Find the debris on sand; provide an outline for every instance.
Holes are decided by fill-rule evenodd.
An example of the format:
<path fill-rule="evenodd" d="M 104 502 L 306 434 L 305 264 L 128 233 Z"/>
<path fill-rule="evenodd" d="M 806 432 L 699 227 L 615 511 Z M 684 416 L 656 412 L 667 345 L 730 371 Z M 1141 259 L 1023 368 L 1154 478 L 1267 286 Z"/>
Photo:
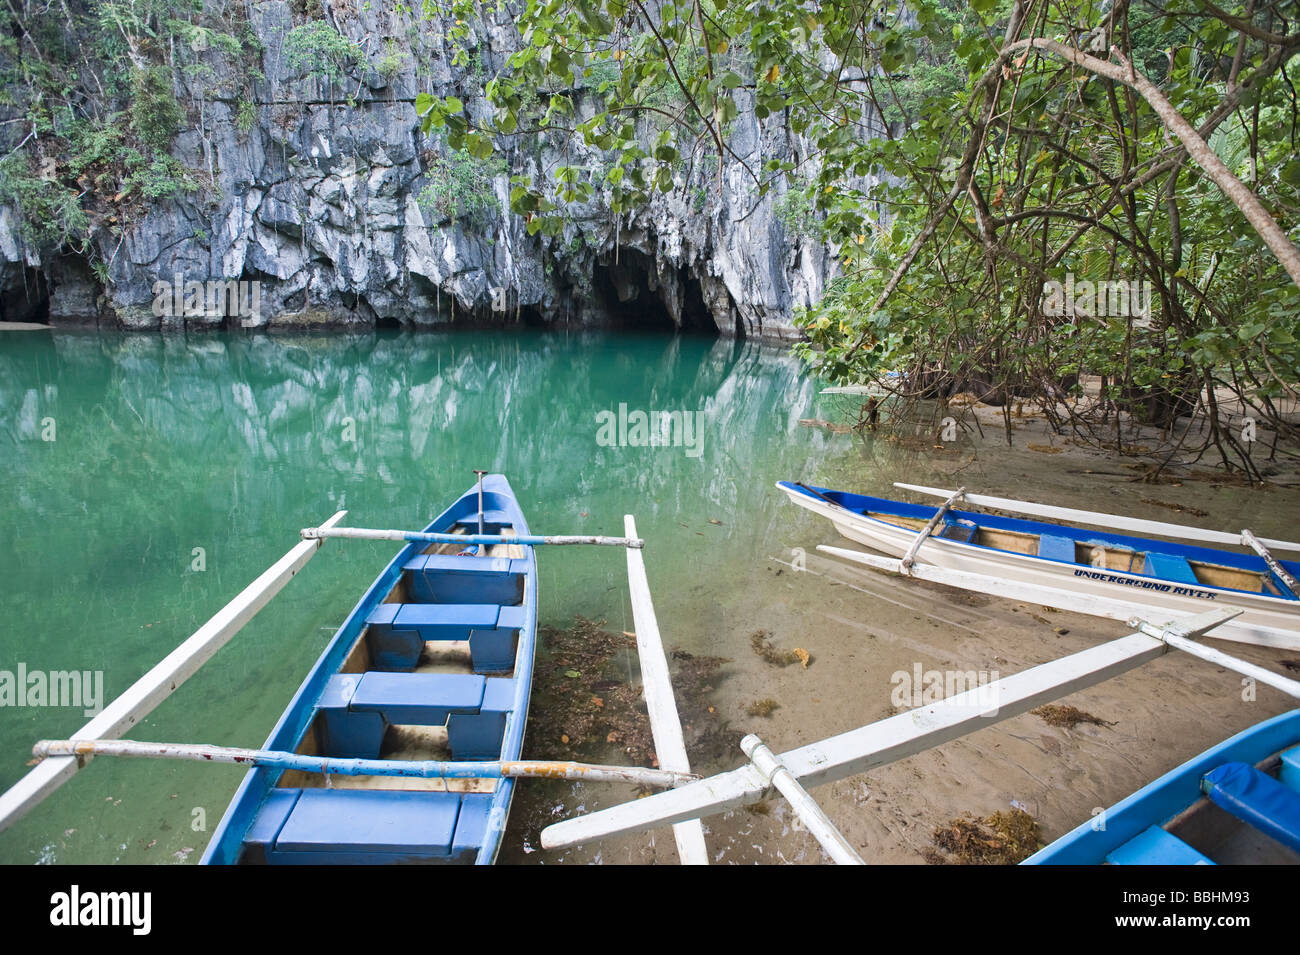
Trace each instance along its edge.
<path fill-rule="evenodd" d="M 816 418 L 809 418 L 805 419 L 799 419 L 798 424 L 805 427 L 818 428 L 824 429 L 832 433 L 838 434 L 851 432 L 854 429 L 850 426 L 834 423 L 824 419 Z"/>
<path fill-rule="evenodd" d="M 1201 518 L 1210 516 L 1208 512 L 1192 506 L 1167 502 L 1153 498 L 1142 498 L 1141 502 L 1149 505 L 1158 506 L 1178 512 L 1186 513 L 1195 517 Z"/>
<path fill-rule="evenodd" d="M 768 717 L 779 707 L 779 703 L 775 699 L 769 698 L 762 699 L 753 701 L 746 709 L 746 713 L 752 717 Z"/>
<path fill-rule="evenodd" d="M 603 629 L 604 623 L 577 616 L 571 629 L 543 628 L 540 633 L 530 719 L 530 731 L 526 739 L 526 758 L 580 758 L 598 762 L 609 761 L 611 746 L 615 746 L 633 763 L 658 766 L 641 685 L 630 672 L 636 661 L 635 640 L 626 632 L 612 633 Z M 709 700 L 726 658 L 698 656 L 677 648 L 670 655 L 670 668 L 688 752 L 693 761 L 715 759 L 737 748 L 742 734 L 729 729 Z"/>
<path fill-rule="evenodd" d="M 1070 729 L 1080 723 L 1086 723 L 1106 727 L 1116 725 L 1115 722 L 1103 720 L 1093 715 L 1072 706 L 1056 704 L 1048 704 L 1036 708 L 1030 711 L 1033 715 L 1037 715 L 1050 725 Z"/>
<path fill-rule="evenodd" d="M 808 652 L 800 647 L 792 650 L 784 650 L 776 648 L 770 641 L 771 635 L 769 631 L 760 629 L 752 633 L 750 637 L 751 646 L 755 653 L 771 665 L 784 667 L 797 662 L 806 670 L 812 658 Z"/>
<path fill-rule="evenodd" d="M 982 819 L 977 819 L 968 813 L 959 818 L 950 819 L 946 825 L 934 828 L 933 844 L 951 856 L 951 861 L 928 850 L 923 855 L 930 864 L 953 861 L 963 864 L 988 865 L 1016 865 L 1043 846 L 1037 823 L 1030 814 L 1019 808 L 1013 808 L 1007 811 L 999 811 Z"/>

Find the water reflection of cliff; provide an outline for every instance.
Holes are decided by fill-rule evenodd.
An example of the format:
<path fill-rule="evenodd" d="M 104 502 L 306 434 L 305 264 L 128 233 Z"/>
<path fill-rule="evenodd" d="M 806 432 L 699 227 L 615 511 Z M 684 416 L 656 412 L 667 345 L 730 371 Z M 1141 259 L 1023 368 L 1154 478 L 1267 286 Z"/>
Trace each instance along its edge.
<path fill-rule="evenodd" d="M 10 443 L 0 474 L 22 496 L 18 517 L 34 531 L 40 520 L 89 508 L 110 512 L 97 529 L 187 535 L 201 514 L 218 526 L 241 525 L 242 535 L 317 517 L 329 506 L 353 506 L 370 519 L 417 520 L 470 481 L 473 466 L 508 472 L 521 496 L 557 512 L 594 494 L 624 496 L 649 518 L 661 506 L 674 511 L 685 502 L 733 503 L 785 456 L 794 470 L 822 449 L 822 438 L 796 426 L 816 391 L 795 360 L 780 349 L 726 340 L 588 334 L 564 337 L 522 333 L 307 337 L 33 336 L 0 353 L 0 410 Z M 598 411 L 629 409 L 703 411 L 702 454 L 691 458 L 680 448 L 601 447 L 596 443 Z M 33 429 L 48 415 L 57 422 L 58 441 L 45 445 Z"/>

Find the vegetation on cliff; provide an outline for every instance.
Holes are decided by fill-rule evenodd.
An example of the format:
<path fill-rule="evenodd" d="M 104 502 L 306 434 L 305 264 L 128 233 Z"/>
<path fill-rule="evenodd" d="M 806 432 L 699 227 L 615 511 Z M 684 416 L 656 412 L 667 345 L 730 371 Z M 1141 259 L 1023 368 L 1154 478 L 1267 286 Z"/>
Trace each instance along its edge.
<path fill-rule="evenodd" d="M 34 0 L 6 0 L 0 7 L 0 108 L 7 119 L 0 170 L 0 203 L 15 205 L 20 215 L 19 235 L 37 251 L 72 250 L 93 257 L 92 231 L 103 229 L 117 236 L 156 202 L 212 190 L 212 169 L 186 168 L 169 153 L 172 142 L 211 97 L 249 97 L 259 50 L 241 4 L 198 0 L 69 0 L 54 5 Z M 223 74 L 237 77 L 237 89 L 211 88 L 218 59 L 237 66 Z M 177 90 L 195 91 L 185 101 Z"/>
<path fill-rule="evenodd" d="M 1009 0 L 945 0 L 724 3 L 714 0 L 529 0 L 516 19 L 524 44 L 486 89 L 496 111 L 490 123 L 474 123 L 458 105 L 428 97 L 419 105 L 428 125 L 448 128 L 452 143 L 487 156 L 494 136 L 532 124 L 565 131 L 604 152 L 604 166 L 566 165 L 516 183 L 511 202 L 537 232 L 557 231 L 564 204 L 605 189 L 615 210 L 643 203 L 650 192 L 679 189 L 676 169 L 706 156 L 741 161 L 756 200 L 783 176 L 799 191 L 777 210 L 791 229 L 824 237 L 839 257 L 842 275 L 820 303 L 796 319 L 810 339 L 800 350 L 816 371 L 838 382 L 874 382 L 892 393 L 943 397 L 961 389 L 1003 403 L 1016 396 L 1043 398 L 1058 423 L 1100 438 L 1117 408 L 1164 427 L 1199 406 L 1213 423 L 1204 444 L 1250 474 L 1259 473 L 1250 451 L 1216 406 L 1229 393 L 1241 411 L 1282 437 L 1298 437 L 1285 412 L 1300 378 L 1300 257 L 1289 237 L 1300 223 L 1300 159 L 1296 158 L 1297 101 L 1293 80 L 1300 43 L 1300 7 L 1292 0 L 1217 5 L 1212 2 Z M 780 117 L 810 145 L 804 158 L 766 160 L 732 153 L 726 129 L 741 107 Z M 599 74 L 594 109 L 578 109 L 581 80 Z M 1103 377 L 1098 401 L 1080 402 L 1083 373 Z"/>

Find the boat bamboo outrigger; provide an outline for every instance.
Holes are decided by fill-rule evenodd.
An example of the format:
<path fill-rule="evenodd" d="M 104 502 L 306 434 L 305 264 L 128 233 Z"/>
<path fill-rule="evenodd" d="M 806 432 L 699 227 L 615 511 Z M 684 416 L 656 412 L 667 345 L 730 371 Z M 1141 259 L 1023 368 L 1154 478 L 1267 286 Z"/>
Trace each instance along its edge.
<path fill-rule="evenodd" d="M 1300 597 L 1294 586 L 1300 563 L 1276 559 L 1272 550 L 1300 550 L 1300 544 L 1257 538 L 1247 530 L 1237 534 L 965 493 L 903 484 L 895 486 L 945 498 L 941 506 L 920 505 L 780 481 L 777 486 L 797 505 L 829 519 L 842 536 L 892 556 L 888 558 L 825 546 L 824 551 L 884 570 L 989 594 L 1013 596 L 1026 588 L 1045 606 L 1124 620 L 1136 614 L 1167 613 L 1166 621 L 1192 616 L 1209 606 L 1226 603 L 1243 609 L 1240 617 L 1215 630 L 1214 638 L 1300 651 Z M 1075 522 L 1070 526 L 954 509 L 958 501 Z M 1210 543 L 1249 546 L 1255 553 L 1238 553 L 1221 549 L 1116 533 L 1114 528 Z M 1094 530 L 1078 525 L 1102 525 L 1111 529 Z"/>
<path fill-rule="evenodd" d="M 0 799 L 0 830 L 30 809 L 94 756 L 186 759 L 251 767 L 202 858 L 205 863 L 267 863 L 492 862 L 496 858 L 517 778 L 557 778 L 668 787 L 698 778 L 690 773 L 634 522 L 625 517 L 626 537 L 532 536 L 505 476 L 477 472 L 480 481 L 422 531 L 391 531 L 336 527 L 346 512 L 302 533 L 302 542 L 70 740 L 39 742 L 33 752 L 43 761 Z M 536 546 L 574 544 L 620 546 L 626 553 L 643 680 L 661 768 L 618 767 L 520 758 L 530 690 L 537 615 Z M 129 741 L 118 738 L 175 689 L 239 629 L 331 538 L 397 540 L 407 542 L 363 596 L 316 663 L 262 749 Z M 682 862 L 708 864 L 702 828 L 697 821 L 676 827 Z"/>
<path fill-rule="evenodd" d="M 834 861 L 850 864 L 860 859 L 804 791 L 903 759 L 1127 672 L 1174 649 L 1201 655 L 1196 638 L 1207 635 L 1240 614 L 1236 608 L 1220 607 L 1163 627 L 1144 619 L 1134 620 L 1134 633 L 933 703 L 773 756 L 751 736 L 741 744 L 750 761 L 736 769 L 654 795 L 553 824 L 541 832 L 542 847 L 558 848 L 722 813 L 764 800 L 774 787 L 791 799 L 791 806 Z M 1285 854 L 1300 836 L 1300 750 L 1292 748 L 1282 761 L 1282 771 L 1262 780 L 1235 767 L 1212 780 L 1219 791 L 1208 796 L 1260 835 L 1280 845 L 1281 854 L 1271 853 L 1269 861 L 1299 861 Z M 1152 800 L 1144 789 L 1136 808 L 1126 800 L 1118 829 L 1112 829 L 1114 816 L 1106 820 L 1107 837 L 1084 852 L 1078 849 L 1086 825 L 1065 838 L 1070 843 L 1054 856 L 1050 846 L 1029 862 L 1108 860 L 1118 864 L 1202 861 L 1194 850 L 1169 833 L 1155 850 L 1142 844 L 1158 840 L 1147 830 L 1164 822 L 1173 803 L 1167 792 Z M 1300 709 L 1262 725 L 1249 744 L 1218 754 L 1240 759 L 1276 749 L 1300 734 Z M 1211 662 L 1237 672 L 1258 676 L 1261 667 L 1218 653 Z M 1267 683 L 1300 700 L 1300 683 L 1270 672 Z M 1182 773 L 1174 800 L 1187 795 L 1185 767 Z M 1126 852 L 1096 857 L 1103 842 L 1107 852 L 1126 845 Z"/>
<path fill-rule="evenodd" d="M 321 655 L 265 743 L 264 750 L 330 761 L 496 764 L 520 759 L 531 689 L 537 618 L 537 564 L 533 546 L 517 542 L 534 539 L 509 483 L 500 475 L 480 476 L 481 484 L 466 491 L 422 532 L 402 535 L 408 542 L 368 588 Z M 327 864 L 419 862 L 494 862 L 514 795 L 513 776 L 331 774 L 256 762 L 235 794 L 203 857 L 203 864 Z M 309 529 L 302 536 L 370 536 L 336 529 L 319 532 Z"/>

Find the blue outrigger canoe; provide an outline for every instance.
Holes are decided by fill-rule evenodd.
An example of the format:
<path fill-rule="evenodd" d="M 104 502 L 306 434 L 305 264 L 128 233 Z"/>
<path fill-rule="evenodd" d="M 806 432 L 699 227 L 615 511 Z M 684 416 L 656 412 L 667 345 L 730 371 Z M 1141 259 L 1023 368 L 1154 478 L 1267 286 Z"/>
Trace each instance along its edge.
<path fill-rule="evenodd" d="M 405 545 L 358 602 L 302 684 L 263 748 L 309 755 L 398 760 L 510 761 L 520 758 L 532 681 L 537 615 L 537 568 L 533 546 L 498 543 L 482 554 L 458 544 L 420 544 Z M 323 864 L 464 863 L 491 864 L 496 859 L 515 787 L 512 778 L 434 779 L 387 776 L 333 776 L 259 767 L 248 772 L 205 852 L 203 864 Z M 510 537 L 530 534 L 511 486 L 503 475 L 487 475 L 483 482 L 483 533 Z M 459 498 L 424 530 L 431 533 L 476 534 L 479 526 L 478 486 Z"/>
<path fill-rule="evenodd" d="M 831 521 L 841 535 L 895 557 L 903 557 L 936 513 L 942 518 L 915 554 L 916 562 L 975 575 L 987 581 L 1014 580 L 1041 588 L 1046 602 L 1061 609 L 1094 612 L 1078 605 L 1080 596 L 1103 598 L 1117 620 L 1166 610 L 1187 617 L 1224 604 L 1244 611 L 1239 617 L 1216 628 L 1210 637 L 1300 651 L 1300 598 L 1260 555 L 994 514 L 916 504 L 783 481 L 776 485 L 796 504 Z M 1300 577 L 1300 561 L 1278 561 L 1278 566 L 1294 577 Z"/>
<path fill-rule="evenodd" d="M 1035 865 L 1141 864 L 1146 865 L 1220 864 L 1300 864 L 1300 710 L 1294 710 L 1257 725 L 1204 752 L 1048 845 L 1021 864 Z"/>

